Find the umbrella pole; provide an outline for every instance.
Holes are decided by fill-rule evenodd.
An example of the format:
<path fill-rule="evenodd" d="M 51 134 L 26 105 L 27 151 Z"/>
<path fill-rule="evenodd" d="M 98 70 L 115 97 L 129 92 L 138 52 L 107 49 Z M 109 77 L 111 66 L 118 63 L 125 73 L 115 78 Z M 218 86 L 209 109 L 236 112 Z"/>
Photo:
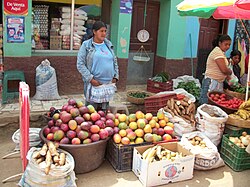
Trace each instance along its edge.
<path fill-rule="evenodd" d="M 191 57 L 191 62 L 192 74 L 193 78 L 194 76 L 194 66 L 193 62 L 192 49 L 192 39 L 191 41 L 192 37 L 191 39 L 191 33 L 189 33 L 190 49 Z"/>
<path fill-rule="evenodd" d="M 248 62 L 248 67 L 247 80 L 246 90 L 245 101 L 249 100 L 248 99 L 249 89 L 249 81 L 250 73 L 249 75 L 250 65 L 250 55 L 248 55 L 248 59 L 249 57 Z M 249 49 L 248 54 L 250 54 L 250 46 Z"/>

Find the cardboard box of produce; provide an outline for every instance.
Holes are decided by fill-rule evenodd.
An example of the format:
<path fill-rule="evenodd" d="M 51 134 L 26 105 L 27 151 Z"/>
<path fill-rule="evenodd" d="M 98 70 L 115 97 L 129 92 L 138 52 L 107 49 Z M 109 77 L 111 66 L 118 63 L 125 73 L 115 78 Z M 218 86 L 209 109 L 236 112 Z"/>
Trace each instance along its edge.
<path fill-rule="evenodd" d="M 171 151 L 175 152 L 182 153 L 183 157 L 180 157 L 173 160 L 163 160 L 150 162 L 146 159 L 143 159 L 143 153 L 149 148 L 155 147 L 153 145 L 143 146 L 134 148 L 133 159 L 133 165 L 132 170 L 139 179 L 144 186 L 153 186 L 167 184 L 167 183 L 181 181 L 193 178 L 194 160 L 195 156 L 190 152 L 182 147 L 179 143 L 175 142 L 168 143 L 158 144 Z"/>

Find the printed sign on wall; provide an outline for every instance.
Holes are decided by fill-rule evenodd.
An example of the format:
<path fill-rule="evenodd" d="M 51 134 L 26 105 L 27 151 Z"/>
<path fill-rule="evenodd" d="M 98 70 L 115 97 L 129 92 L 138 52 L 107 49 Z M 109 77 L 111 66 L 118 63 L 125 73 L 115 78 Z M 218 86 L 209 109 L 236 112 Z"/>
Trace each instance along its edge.
<path fill-rule="evenodd" d="M 131 14 L 132 12 L 133 0 L 120 0 L 120 13 Z"/>
<path fill-rule="evenodd" d="M 7 26 L 6 24 L 7 32 L 7 43 L 23 43 L 25 42 L 24 33 L 24 24 L 25 18 L 23 17 L 19 17 L 7 16 Z"/>
<path fill-rule="evenodd" d="M 19 15 L 27 15 L 28 13 L 28 0 L 4 0 L 4 14 Z"/>

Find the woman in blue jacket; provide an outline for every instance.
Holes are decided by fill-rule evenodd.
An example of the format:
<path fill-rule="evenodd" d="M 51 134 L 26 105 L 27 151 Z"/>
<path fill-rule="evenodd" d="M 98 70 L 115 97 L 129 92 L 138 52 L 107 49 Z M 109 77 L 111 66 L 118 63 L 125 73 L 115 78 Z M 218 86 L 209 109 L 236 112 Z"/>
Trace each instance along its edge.
<path fill-rule="evenodd" d="M 84 84 L 84 94 L 86 101 L 85 106 L 90 104 L 94 106 L 96 110 L 102 110 L 106 111 L 109 107 L 109 102 L 114 94 L 116 89 L 115 84 L 119 78 L 119 73 L 117 59 L 114 53 L 112 43 L 106 38 L 107 28 L 105 24 L 100 21 L 96 21 L 93 25 L 92 29 L 93 33 L 93 37 L 83 42 L 80 49 L 78 53 L 77 62 L 77 70 L 81 73 Z"/>

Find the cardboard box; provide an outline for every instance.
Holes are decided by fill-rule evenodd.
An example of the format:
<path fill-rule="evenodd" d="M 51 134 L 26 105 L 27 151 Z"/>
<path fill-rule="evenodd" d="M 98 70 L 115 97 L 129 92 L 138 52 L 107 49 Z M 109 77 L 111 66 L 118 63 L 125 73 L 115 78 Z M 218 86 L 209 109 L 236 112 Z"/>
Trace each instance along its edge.
<path fill-rule="evenodd" d="M 144 186 L 154 186 L 166 184 L 170 182 L 174 182 L 181 181 L 194 178 L 193 177 L 194 161 L 195 157 L 192 153 L 182 147 L 179 143 L 175 142 L 168 143 L 164 143 L 160 145 L 172 151 L 178 152 L 182 152 L 186 156 L 175 160 L 176 161 L 163 160 L 150 163 L 146 162 L 146 160 L 142 159 L 142 153 L 147 149 L 155 145 L 150 145 L 138 147 L 134 147 L 133 158 L 133 165 L 132 170 L 139 179 Z"/>
<path fill-rule="evenodd" d="M 50 36 L 50 49 L 55 50 L 60 50 L 62 45 L 62 37 L 60 36 Z"/>

